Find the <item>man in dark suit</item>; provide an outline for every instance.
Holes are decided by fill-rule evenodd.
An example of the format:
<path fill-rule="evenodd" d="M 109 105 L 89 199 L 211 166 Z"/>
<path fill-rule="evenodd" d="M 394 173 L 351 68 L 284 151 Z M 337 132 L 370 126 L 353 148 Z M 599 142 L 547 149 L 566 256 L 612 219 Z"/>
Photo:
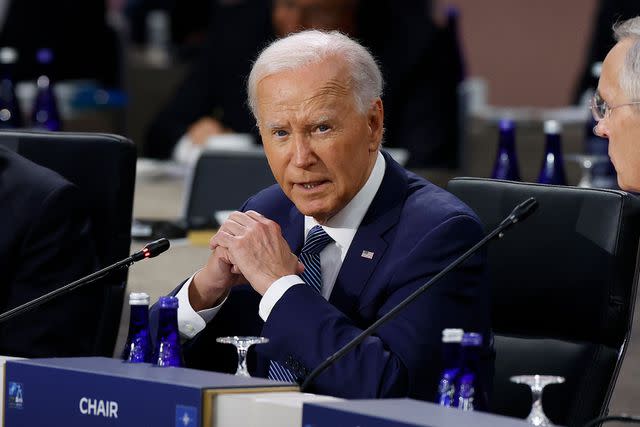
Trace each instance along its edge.
<path fill-rule="evenodd" d="M 457 134 L 458 128 L 456 91 L 459 75 L 459 59 L 450 47 L 450 34 L 435 26 L 425 1 L 355 0 L 278 0 L 258 2 L 240 0 L 217 6 L 208 39 L 201 55 L 171 99 L 155 117 L 148 129 L 142 150 L 143 157 L 170 158 L 176 147 L 203 146 L 209 137 L 227 132 L 253 133 L 258 141 L 253 118 L 244 101 L 242 90 L 251 67 L 251 61 L 266 44 L 277 38 L 302 29 L 338 30 L 355 38 L 372 52 L 381 65 L 386 84 L 384 99 L 386 110 L 386 126 L 385 141 L 388 146 L 406 148 L 410 154 L 407 166 L 412 167 L 456 167 L 458 159 Z"/>
<path fill-rule="evenodd" d="M 84 210 L 78 188 L 50 170 L 35 164 L 0 145 L 0 273 L 0 311 L 4 312 L 90 273 L 96 268 L 95 251 L 87 214 Z M 35 357 L 74 356 L 95 354 L 92 337 L 96 330 L 95 301 L 103 293 L 98 287 L 86 287 L 60 298 L 50 301 L 34 310 L 20 315 L 0 325 L 0 355 Z"/>
<path fill-rule="evenodd" d="M 190 367 L 234 371 L 235 357 L 215 342 L 215 337 L 227 335 L 263 335 L 271 341 L 257 347 L 254 374 L 282 380 L 300 381 L 321 362 L 386 313 L 480 239 L 484 232 L 475 214 L 454 196 L 404 169 L 380 151 L 383 133 L 382 74 L 367 50 L 343 34 L 306 30 L 275 42 L 258 56 L 248 82 L 249 104 L 255 114 L 269 164 L 278 183 L 250 198 L 239 212 L 233 213 L 211 240 L 212 253 L 205 267 L 174 292 L 180 301 L 179 328 L 185 339 L 185 360 Z M 489 301 L 483 254 L 478 254 L 443 280 L 316 379 L 314 392 L 352 398 L 404 396 L 433 399 L 441 367 L 441 331 L 447 327 L 459 327 L 489 336 Z M 490 363 L 485 360 L 479 374 L 485 382 L 490 374 Z"/>

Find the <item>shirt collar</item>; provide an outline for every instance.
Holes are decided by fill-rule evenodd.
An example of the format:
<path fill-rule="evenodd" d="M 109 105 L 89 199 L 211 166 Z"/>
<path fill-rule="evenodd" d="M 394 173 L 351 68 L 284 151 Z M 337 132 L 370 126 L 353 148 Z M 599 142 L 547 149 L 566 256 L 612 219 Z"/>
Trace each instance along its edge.
<path fill-rule="evenodd" d="M 386 162 L 379 150 L 371 173 L 365 184 L 347 205 L 330 219 L 322 227 L 332 239 L 336 242 L 337 246 L 343 250 L 349 247 L 361 222 L 378 190 L 383 179 L 386 166 Z M 305 216 L 305 227 L 304 232 L 305 238 L 311 228 L 318 224 L 314 218 L 309 216 Z"/>

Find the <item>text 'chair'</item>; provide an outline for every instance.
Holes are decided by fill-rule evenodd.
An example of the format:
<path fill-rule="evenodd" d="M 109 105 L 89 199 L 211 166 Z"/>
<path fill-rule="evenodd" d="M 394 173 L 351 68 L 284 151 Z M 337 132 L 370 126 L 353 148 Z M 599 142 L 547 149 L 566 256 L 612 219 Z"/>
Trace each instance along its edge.
<path fill-rule="evenodd" d="M 136 152 L 134 144 L 128 139 L 115 135 L 94 133 L 2 131 L 0 135 L 0 143 L 33 162 L 57 172 L 80 189 L 83 199 L 88 205 L 100 268 L 104 267 L 129 256 L 131 241 L 131 223 L 135 180 Z M 94 305 L 99 327 L 94 337 L 85 337 L 94 340 L 94 355 L 112 356 L 117 337 L 127 278 L 126 268 L 87 286 L 101 286 L 104 292 L 102 300 L 86 302 Z"/>
<path fill-rule="evenodd" d="M 636 293 L 638 244 L 640 233 L 640 203 L 635 196 L 622 191 L 544 185 L 475 178 L 457 178 L 449 182 L 448 189 L 477 212 L 487 231 L 491 230 L 519 203 L 530 197 L 535 197 L 539 203 L 539 209 L 488 247 L 488 259 L 492 291 L 492 325 L 495 336 L 496 361 L 492 401 L 493 412 L 525 419 L 531 408 L 531 394 L 527 386 L 510 383 L 510 376 L 524 374 L 546 374 L 566 377 L 565 383 L 546 387 L 542 398 L 544 410 L 553 423 L 571 426 L 581 426 L 587 421 L 607 412 L 610 399 L 630 335 Z"/>

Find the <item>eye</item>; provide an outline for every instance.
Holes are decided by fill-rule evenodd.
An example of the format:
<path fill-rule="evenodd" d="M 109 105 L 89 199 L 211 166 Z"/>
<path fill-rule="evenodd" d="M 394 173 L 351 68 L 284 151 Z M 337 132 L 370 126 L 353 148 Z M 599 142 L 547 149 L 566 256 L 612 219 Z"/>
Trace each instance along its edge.
<path fill-rule="evenodd" d="M 323 124 L 319 124 L 321 125 L 318 125 L 316 129 L 317 129 L 318 132 L 323 133 L 327 132 L 331 129 L 329 125 Z"/>
<path fill-rule="evenodd" d="M 288 135 L 288 132 L 284 130 L 280 129 L 277 129 L 273 131 L 273 135 L 280 138 L 285 137 Z"/>

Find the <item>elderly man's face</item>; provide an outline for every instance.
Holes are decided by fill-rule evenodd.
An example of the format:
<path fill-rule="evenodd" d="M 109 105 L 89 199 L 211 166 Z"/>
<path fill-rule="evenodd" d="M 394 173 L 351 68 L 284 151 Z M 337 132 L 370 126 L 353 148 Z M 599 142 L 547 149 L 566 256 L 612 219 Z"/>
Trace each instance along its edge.
<path fill-rule="evenodd" d="M 258 123 L 267 159 L 277 181 L 285 193 L 304 215 L 312 216 L 320 223 L 324 223 L 347 204 L 365 184 L 375 162 L 383 131 L 383 114 L 382 103 L 378 98 L 364 114 L 358 111 L 349 84 L 347 68 L 340 59 L 330 58 L 294 71 L 285 71 L 268 76 L 259 82 L 257 88 L 257 111 Z"/>
<path fill-rule="evenodd" d="M 610 111 L 607 117 L 600 121 L 595 130 L 598 135 L 609 139 L 609 155 L 617 171 L 618 183 L 622 189 L 636 191 L 640 190 L 640 113 L 636 104 L 617 108 Z M 604 60 L 598 87 L 599 93 L 609 106 L 613 107 L 637 100 L 627 98 L 619 84 L 619 78 L 627 52 L 632 44 L 631 39 L 626 39 L 615 45 Z"/>

